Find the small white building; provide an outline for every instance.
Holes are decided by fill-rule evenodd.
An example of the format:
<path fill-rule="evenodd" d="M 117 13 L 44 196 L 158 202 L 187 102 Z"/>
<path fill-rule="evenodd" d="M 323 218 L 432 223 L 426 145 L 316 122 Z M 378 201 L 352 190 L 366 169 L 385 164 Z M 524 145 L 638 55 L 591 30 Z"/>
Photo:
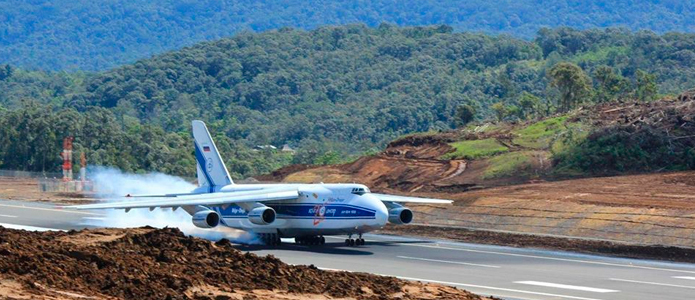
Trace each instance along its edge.
<path fill-rule="evenodd" d="M 286 152 L 294 154 L 296 151 L 289 146 L 288 144 L 284 144 L 281 149 L 282 152 Z"/>
<path fill-rule="evenodd" d="M 276 147 L 272 145 L 256 145 L 253 149 L 258 151 L 261 150 L 277 150 L 277 147 Z"/>

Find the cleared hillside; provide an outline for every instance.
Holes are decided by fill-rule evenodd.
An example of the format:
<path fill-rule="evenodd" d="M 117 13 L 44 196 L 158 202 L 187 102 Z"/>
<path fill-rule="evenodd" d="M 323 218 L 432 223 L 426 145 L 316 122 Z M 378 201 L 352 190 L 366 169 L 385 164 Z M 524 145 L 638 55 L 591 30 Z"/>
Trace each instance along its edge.
<path fill-rule="evenodd" d="M 257 178 L 263 180 L 295 182 L 349 182 L 357 180 L 368 181 L 373 187 L 411 192 L 457 192 L 488 187 L 531 182 L 535 180 L 556 180 L 566 178 L 695 169 L 695 118 L 695 89 L 677 97 L 651 102 L 614 102 L 584 107 L 567 113 L 530 121 L 513 123 L 508 122 L 475 124 L 456 130 L 440 133 L 425 133 L 409 135 L 391 142 L 384 152 L 374 155 L 362 157 L 348 164 L 325 166 L 291 166 Z"/>

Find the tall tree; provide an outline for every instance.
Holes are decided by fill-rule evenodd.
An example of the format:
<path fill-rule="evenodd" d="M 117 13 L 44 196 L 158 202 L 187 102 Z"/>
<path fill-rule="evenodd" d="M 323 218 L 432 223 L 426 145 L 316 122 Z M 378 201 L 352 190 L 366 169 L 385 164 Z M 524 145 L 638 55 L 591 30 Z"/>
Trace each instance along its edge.
<path fill-rule="evenodd" d="M 459 105 L 456 110 L 455 121 L 456 125 L 460 127 L 467 125 L 469 123 L 475 119 L 476 114 L 476 110 L 472 106 L 468 104 L 463 104 L 465 105 Z"/>
<path fill-rule="evenodd" d="M 560 104 L 559 108 L 562 113 L 573 108 L 587 98 L 591 92 L 590 80 L 589 78 L 580 67 L 573 63 L 563 62 L 556 65 L 550 70 L 549 74 L 551 86 L 559 90 L 560 94 Z"/>
<path fill-rule="evenodd" d="M 508 107 L 503 104 L 505 103 L 499 102 L 495 103 L 491 106 L 491 107 L 493 111 L 495 114 L 497 121 L 501 121 L 507 116 L 508 112 Z"/>
<path fill-rule="evenodd" d="M 596 102 L 605 102 L 614 100 L 626 96 L 630 89 L 630 84 L 628 80 L 619 74 L 615 73 L 613 68 L 604 65 L 596 68 L 593 73 L 594 80 L 597 87 L 595 97 Z"/>
<path fill-rule="evenodd" d="M 521 96 L 519 100 L 519 105 L 521 114 L 521 118 L 526 119 L 535 114 L 539 108 L 540 102 L 540 98 L 528 92 L 524 91 Z"/>
<path fill-rule="evenodd" d="M 642 70 L 638 70 L 636 74 L 637 87 L 636 90 L 636 98 L 642 101 L 651 101 L 655 99 L 657 95 L 656 75 L 648 73 Z"/>

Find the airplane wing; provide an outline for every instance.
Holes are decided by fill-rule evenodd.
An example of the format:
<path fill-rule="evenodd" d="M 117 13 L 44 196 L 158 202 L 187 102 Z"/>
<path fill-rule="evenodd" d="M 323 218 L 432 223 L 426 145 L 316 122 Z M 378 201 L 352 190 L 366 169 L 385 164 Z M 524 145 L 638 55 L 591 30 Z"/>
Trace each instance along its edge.
<path fill-rule="evenodd" d="M 434 204 L 450 204 L 454 201 L 450 200 L 427 198 L 412 197 L 392 195 L 384 194 L 372 193 L 371 195 L 375 196 L 383 202 L 407 203 L 411 203 Z"/>
<path fill-rule="evenodd" d="M 278 188 L 274 189 L 259 190 L 247 192 L 223 193 L 209 193 L 168 197 L 159 197 L 155 199 L 148 197 L 142 198 L 143 200 L 104 203 L 69 206 L 64 208 L 81 210 L 96 209 L 124 209 L 141 208 L 193 206 L 199 205 L 210 206 L 220 206 L 229 204 L 249 202 L 262 202 L 288 200 L 298 199 L 298 192 L 296 188 Z M 131 199 L 139 199 L 137 198 L 128 198 Z"/>

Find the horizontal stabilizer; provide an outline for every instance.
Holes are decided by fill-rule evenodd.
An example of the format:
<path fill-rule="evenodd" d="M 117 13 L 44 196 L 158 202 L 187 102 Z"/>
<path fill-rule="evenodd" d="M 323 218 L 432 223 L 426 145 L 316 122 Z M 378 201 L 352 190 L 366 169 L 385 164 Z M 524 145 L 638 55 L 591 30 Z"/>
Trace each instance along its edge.
<path fill-rule="evenodd" d="M 127 198 L 156 198 L 173 197 L 177 197 L 189 195 L 196 195 L 201 193 L 174 193 L 172 194 L 128 194 L 124 197 Z"/>

